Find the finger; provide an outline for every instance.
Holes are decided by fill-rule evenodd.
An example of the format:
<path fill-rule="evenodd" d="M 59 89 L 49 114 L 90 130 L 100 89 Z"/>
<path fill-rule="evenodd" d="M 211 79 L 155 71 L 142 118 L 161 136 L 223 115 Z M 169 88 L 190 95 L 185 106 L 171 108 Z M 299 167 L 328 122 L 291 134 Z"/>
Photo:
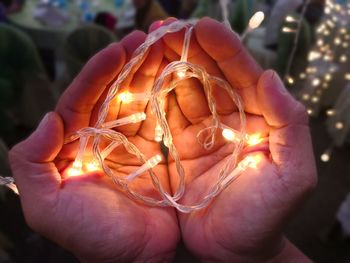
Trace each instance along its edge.
<path fill-rule="evenodd" d="M 154 22 L 153 22 L 149 28 L 148 33 L 150 33 L 158 29 L 163 25 L 164 21 L 165 20 L 159 20 Z"/>
<path fill-rule="evenodd" d="M 163 44 L 161 41 L 157 41 L 156 43 L 151 46 L 147 55 L 142 64 L 133 76 L 131 81 L 129 85 L 127 85 L 127 90 L 132 93 L 148 93 L 152 90 L 156 77 L 159 72 L 159 69 L 163 60 Z M 126 103 L 122 102 L 119 113 L 118 118 L 121 118 L 135 113 L 142 112 L 146 112 L 146 108 L 149 100 L 143 100 L 141 101 L 135 101 Z M 128 136 L 133 136 L 137 133 L 141 126 L 141 123 L 137 123 L 135 124 L 119 127 L 118 130 Z"/>
<path fill-rule="evenodd" d="M 146 37 L 145 33 L 141 31 L 134 31 L 128 35 L 121 40 L 120 45 L 124 48 L 125 52 L 125 57 L 126 57 L 125 61 L 130 61 L 134 52 L 144 41 Z M 110 89 L 107 88 L 99 99 L 94 108 L 91 116 L 90 125 L 94 126 L 98 118 L 100 109 L 105 100 L 108 93 Z M 120 109 L 120 105 L 121 106 L 117 98 L 110 103 L 108 113 L 106 117 L 105 122 L 111 121 L 117 119 L 119 114 Z M 126 90 L 133 77 L 133 73 L 137 70 L 140 65 L 136 65 L 135 68 L 127 78 L 122 84 L 120 88 L 122 90 Z"/>
<path fill-rule="evenodd" d="M 111 83 L 112 81 L 120 71 L 126 60 L 125 50 L 121 44 L 112 44 L 100 52 L 91 59 L 87 63 L 79 74 L 61 97 L 56 107 L 56 112 L 62 116 L 64 122 L 65 134 L 69 134 L 89 125 L 90 121 L 91 113 L 97 102 L 107 85 Z"/>
<path fill-rule="evenodd" d="M 198 83 L 198 80 L 187 80 L 179 84 L 184 87 L 176 91 L 179 100 L 179 104 L 185 115 L 189 120 L 194 119 L 193 123 L 197 123 L 196 120 L 200 119 L 199 117 L 205 118 L 208 114 L 208 109 L 206 97 L 203 91 L 202 84 Z M 224 76 L 214 60 L 201 48 L 196 39 L 195 35 L 192 35 L 189 48 L 188 61 L 205 69 L 209 74 L 220 78 L 224 78 Z M 177 33 L 167 34 L 164 38 L 164 42 L 167 46 L 165 55 L 169 61 L 179 60 L 182 53 L 184 36 L 185 29 Z M 212 88 L 212 95 L 215 99 L 217 103 L 217 110 L 219 114 L 228 114 L 237 109 L 235 105 L 227 94 L 219 87 L 214 85 Z M 194 112 L 186 107 L 191 107 L 194 101 L 198 101 L 197 105 L 200 106 L 196 112 Z M 176 56 L 170 51 L 171 50 L 175 51 Z M 188 98 L 188 94 L 192 94 L 192 96 Z M 192 114 L 196 114 L 196 116 L 192 116 Z M 192 100 L 194 96 L 196 99 Z"/>
<path fill-rule="evenodd" d="M 290 95 L 276 73 L 272 71 L 267 71 L 261 77 L 259 81 L 257 91 L 259 107 L 260 107 L 263 115 L 271 129 L 269 139 L 271 156 L 273 160 L 279 168 L 286 181 L 301 186 L 303 185 L 314 186 L 316 182 L 316 172 L 314 157 L 312 149 L 312 143 L 308 123 L 308 117 L 305 108 Z"/>
<path fill-rule="evenodd" d="M 246 111 L 253 114 L 260 114 L 259 107 L 256 106 L 257 99 L 256 90 L 256 86 L 259 78 L 262 72 L 261 68 L 257 64 L 244 48 L 238 36 L 234 34 L 222 24 L 210 18 L 204 18 L 198 22 L 195 28 L 195 34 L 199 45 L 217 64 L 233 88 L 237 88 L 244 101 Z"/>
<path fill-rule="evenodd" d="M 157 120 L 156 115 L 153 111 L 151 103 L 148 103 L 145 111 L 147 116 L 146 120 L 141 123 L 141 126 L 137 134 L 141 136 L 143 138 L 150 141 L 155 141 L 155 129 L 157 124 Z M 163 58 L 163 60 L 158 70 L 158 72 L 155 78 L 157 79 L 164 69 L 169 63 L 166 59 Z M 168 106 L 168 100 L 166 96 L 164 99 L 164 111 L 167 112 Z M 165 87 L 169 85 L 169 78 L 165 78 L 164 83 Z"/>
<path fill-rule="evenodd" d="M 53 162 L 62 147 L 64 138 L 63 125 L 61 118 L 55 113 L 48 113 L 41 122 L 36 130 L 28 138 L 11 149 L 9 156 L 10 160 L 10 164 L 22 199 L 31 198 L 36 196 L 40 197 L 44 197 L 48 194 L 54 194 L 59 189 L 61 178 Z"/>

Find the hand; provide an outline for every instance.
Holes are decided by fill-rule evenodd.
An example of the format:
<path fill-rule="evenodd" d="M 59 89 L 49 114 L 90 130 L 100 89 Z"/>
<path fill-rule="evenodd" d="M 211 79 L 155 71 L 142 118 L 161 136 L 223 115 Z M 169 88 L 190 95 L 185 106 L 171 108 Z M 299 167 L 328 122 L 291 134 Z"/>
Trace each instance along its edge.
<path fill-rule="evenodd" d="M 250 57 L 236 36 L 221 24 L 211 19 L 202 19 L 195 27 L 193 39 L 190 46 L 189 61 L 203 66 L 210 74 L 226 79 L 240 94 L 243 100 L 247 117 L 247 128 L 248 134 L 258 133 L 269 140 L 263 153 L 260 148 L 251 149 L 253 155 L 259 156 L 260 160 L 257 168 L 247 170 L 215 199 L 212 204 L 204 211 L 188 214 L 178 214 L 183 239 L 187 247 L 203 261 L 224 262 L 263 262 L 275 260 L 301 262 L 308 260 L 283 237 L 282 231 L 287 219 L 299 206 L 316 183 L 316 172 L 308 125 L 308 118 L 303 106 L 291 97 L 276 74 L 271 71 L 263 72 Z M 168 117 L 174 140 L 184 167 L 186 176 L 186 193 L 180 202 L 189 205 L 198 203 L 204 196 L 215 181 L 224 161 L 232 151 L 232 145 L 220 140 L 211 151 L 205 150 L 196 140 L 197 133 L 208 125 L 211 115 L 201 86 L 196 80 L 188 80 L 176 89 L 175 94 L 169 100 L 169 110 Z M 239 121 L 237 111 L 225 92 L 214 90 L 219 112 L 224 123 L 234 128 L 238 128 Z M 181 53 L 184 31 L 166 36 L 163 41 L 166 45 L 165 53 L 169 61 L 176 60 Z M 169 168 L 173 192 L 177 186 L 175 163 L 170 159 Z"/>
<path fill-rule="evenodd" d="M 28 223 L 33 229 L 71 251 L 83 262 L 158 262 L 170 261 L 174 255 L 179 236 L 177 221 L 174 209 L 145 206 L 129 199 L 113 182 L 99 171 L 77 177 L 65 178 L 65 168 L 71 164 L 77 152 L 78 142 L 63 145 L 64 138 L 84 127 L 93 126 L 96 121 L 98 111 L 105 97 L 109 85 L 116 77 L 133 52 L 145 39 L 145 33 L 134 32 L 119 43 L 110 45 L 91 59 L 60 99 L 55 112 L 47 115 L 36 130 L 28 139 L 14 147 L 10 153 L 10 162 L 19 191 L 25 217 Z M 124 84 L 132 92 L 143 92 L 150 90 L 163 58 L 162 43 L 157 43 L 151 50 L 143 64 Z M 153 142 L 155 122 L 151 117 L 142 123 L 124 126 L 120 130 L 149 158 L 161 152 L 158 143 Z M 137 169 L 140 164 L 136 159 L 127 154 L 121 145 L 107 159 L 108 164 L 116 173 L 127 174 Z M 133 108 L 128 105 L 118 103 L 111 105 L 108 120 L 125 117 L 136 112 L 148 111 L 146 103 L 133 104 Z M 146 178 L 131 186 L 137 191 L 155 195 L 150 178 Z M 167 165 L 163 163 L 154 169 L 164 187 L 169 188 Z"/>

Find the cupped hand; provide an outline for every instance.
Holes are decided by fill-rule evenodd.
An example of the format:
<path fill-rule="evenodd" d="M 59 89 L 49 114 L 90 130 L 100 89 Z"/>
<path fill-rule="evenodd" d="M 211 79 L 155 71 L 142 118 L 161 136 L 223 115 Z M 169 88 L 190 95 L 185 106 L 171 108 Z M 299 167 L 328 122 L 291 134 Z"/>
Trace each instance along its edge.
<path fill-rule="evenodd" d="M 187 247 L 203 261 L 224 262 L 265 262 L 272 260 L 302 262 L 308 260 L 282 236 L 283 228 L 287 220 L 299 206 L 316 183 L 316 173 L 307 116 L 304 107 L 292 98 L 277 75 L 272 71 L 263 72 L 243 47 L 238 37 L 223 25 L 213 20 L 206 18 L 199 21 L 195 27 L 189 53 L 189 62 L 203 66 L 209 74 L 226 79 L 242 98 L 247 116 L 247 134 L 258 134 L 265 139 L 266 144 L 244 149 L 241 159 L 246 155 L 258 156 L 259 161 L 256 168 L 249 168 L 235 181 L 217 197 L 207 209 L 189 214 L 178 214 L 183 239 Z M 208 192 L 210 188 L 217 180 L 219 171 L 233 149 L 232 144 L 220 139 L 210 151 L 206 150 L 197 142 L 197 133 L 210 124 L 211 116 L 206 98 L 201 85 L 194 78 L 183 82 L 176 89 L 174 94 L 170 96 L 168 118 L 175 144 L 183 164 L 186 176 L 186 192 L 180 202 L 187 205 L 197 204 Z M 214 94 L 222 122 L 235 129 L 239 129 L 239 117 L 237 109 L 230 99 L 227 93 L 215 87 Z M 178 60 L 181 54 L 184 31 L 164 36 L 165 54 L 169 61 Z M 175 164 L 170 157 L 169 162 L 169 170 L 173 191 L 177 189 L 178 183 Z M 165 24 L 173 22 L 169 19 Z"/>
<path fill-rule="evenodd" d="M 80 129 L 94 125 L 97 119 L 99 109 L 105 98 L 110 84 L 115 80 L 124 65 L 131 58 L 133 51 L 147 38 L 144 33 L 134 32 L 118 43 L 110 45 L 92 58 L 61 97 L 55 111 L 46 115 L 37 129 L 29 138 L 15 146 L 10 153 L 10 162 L 19 191 L 25 217 L 29 225 L 35 230 L 74 253 L 78 258 L 85 262 L 166 262 L 172 259 L 180 235 L 175 211 L 170 208 L 160 208 L 146 206 L 132 200 L 118 189 L 112 180 L 99 171 L 68 178 L 67 172 L 77 154 L 78 142 L 64 145 L 64 139 Z M 123 84 L 123 89 L 127 89 L 131 92 L 143 92 L 150 90 L 163 60 L 163 48 L 160 41 L 152 48 L 143 62 Z M 142 123 L 123 126 L 119 130 L 149 158 L 161 153 L 159 145 L 154 140 L 155 119 L 151 117 Z M 121 177 L 135 170 L 142 164 L 133 156 L 129 155 L 121 145 L 105 160 L 111 169 Z M 106 121 L 125 117 L 134 113 L 148 111 L 147 102 L 140 102 L 129 105 L 113 100 Z M 132 186 L 135 191 L 159 198 L 153 189 L 151 180 L 148 176 L 136 181 Z M 165 189 L 169 190 L 167 167 L 164 161 L 154 169 Z"/>

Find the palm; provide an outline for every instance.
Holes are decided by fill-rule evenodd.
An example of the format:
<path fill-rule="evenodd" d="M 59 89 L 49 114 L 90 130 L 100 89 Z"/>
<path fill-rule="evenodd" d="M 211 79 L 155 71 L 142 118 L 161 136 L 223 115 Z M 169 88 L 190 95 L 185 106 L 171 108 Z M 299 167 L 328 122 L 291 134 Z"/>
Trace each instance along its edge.
<path fill-rule="evenodd" d="M 60 99 L 55 111 L 63 118 L 64 130 L 56 114 L 49 140 L 40 138 L 45 140 L 38 152 L 42 152 L 38 162 L 46 164 L 39 167 L 44 171 L 33 175 L 44 180 L 37 185 L 39 190 L 33 194 L 33 180 L 31 190 L 25 192 L 26 184 L 21 182 L 21 177 L 17 180 L 20 186 L 24 212 L 30 225 L 35 229 L 74 253 L 84 261 L 91 262 L 169 261 L 173 256 L 179 237 L 179 233 L 175 210 L 146 206 L 131 199 L 102 172 L 93 172 L 75 177 L 67 177 L 67 169 L 75 158 L 79 142 L 73 142 L 62 146 L 62 139 L 81 129 L 95 124 L 98 116 L 98 112 L 108 90 L 108 86 L 116 77 L 137 46 L 145 40 L 145 34 L 136 31 L 117 44 L 110 46 L 92 58 Z M 150 51 L 149 55 L 140 67 L 123 84 L 123 88 L 127 87 L 132 92 L 144 92 L 151 89 L 162 60 L 163 54 L 158 45 Z M 149 158 L 161 153 L 159 145 L 153 141 L 155 122 L 154 118 L 150 117 L 145 122 L 123 126 L 119 130 Z M 123 176 L 137 169 L 142 164 L 120 145 L 104 160 L 117 176 Z M 147 111 L 147 103 L 124 104 L 114 102 L 110 106 L 106 121 L 122 118 L 135 113 Z M 160 199 L 154 190 L 150 177 L 145 175 L 135 179 L 130 186 L 135 192 Z M 164 162 L 156 167 L 155 171 L 165 189 L 170 190 L 166 166 Z M 45 148 L 55 149 L 56 154 L 49 152 Z M 107 141 L 101 141 L 101 147 L 106 146 Z"/>
<path fill-rule="evenodd" d="M 266 147 L 253 149 L 261 158 L 257 169 L 248 169 L 226 189 L 203 211 L 190 214 L 178 214 L 183 239 L 189 249 L 203 259 L 218 261 L 222 260 L 230 262 L 251 256 L 252 262 L 274 256 L 282 246 L 282 231 L 283 223 L 307 192 L 315 185 L 315 170 L 305 112 L 283 89 L 282 84 L 268 74 L 264 74 L 243 48 L 239 40 L 221 25 L 208 19 L 204 19 L 197 24 L 189 53 L 189 61 L 204 67 L 208 73 L 225 79 L 241 94 L 247 116 L 247 134 L 259 133 L 268 140 Z M 192 79 L 181 83 L 170 97 L 168 118 L 174 139 L 174 143 L 179 153 L 186 176 L 186 191 L 180 202 L 187 205 L 197 205 L 215 183 L 225 160 L 233 150 L 232 145 L 219 138 L 212 150 L 207 151 L 197 141 L 197 133 L 210 124 L 211 115 L 200 83 Z M 237 110 L 225 92 L 219 91 L 214 87 L 213 94 L 217 103 L 217 110 L 223 123 L 236 129 L 240 128 Z M 164 41 L 171 51 L 167 56 L 169 60 L 176 59 L 173 53 L 181 54 L 183 34 L 179 33 L 165 37 Z M 179 186 L 174 163 L 170 159 L 169 170 L 173 191 Z M 302 162 L 307 160 L 307 164 Z"/>
<path fill-rule="evenodd" d="M 68 226 L 66 230 L 57 229 L 54 239 L 68 248 L 83 255 L 101 262 L 114 258 L 123 261 L 145 260 L 160 255 L 170 258 L 178 240 L 178 230 L 175 212 L 171 209 L 164 209 L 146 206 L 136 202 L 118 190 L 117 186 L 108 178 L 91 175 L 87 177 L 68 178 L 58 192 L 56 198 L 56 204 L 50 214 L 55 215 L 54 218 L 46 219 L 56 225 Z M 136 161 L 118 152 L 114 152 L 107 159 L 108 165 L 118 174 L 126 174 L 137 169 Z M 136 191 L 159 198 L 154 191 L 150 178 L 145 176 L 130 186 Z M 145 156 L 153 156 L 160 153 L 159 145 L 148 142 L 137 135 L 132 138 L 127 138 L 131 141 L 137 141 L 136 145 L 142 149 L 148 149 Z M 161 178 L 167 178 L 167 169 L 164 164 L 156 167 L 155 172 Z M 100 248 L 102 251 L 91 250 L 91 248 Z M 168 185 L 164 179 L 163 184 Z"/>

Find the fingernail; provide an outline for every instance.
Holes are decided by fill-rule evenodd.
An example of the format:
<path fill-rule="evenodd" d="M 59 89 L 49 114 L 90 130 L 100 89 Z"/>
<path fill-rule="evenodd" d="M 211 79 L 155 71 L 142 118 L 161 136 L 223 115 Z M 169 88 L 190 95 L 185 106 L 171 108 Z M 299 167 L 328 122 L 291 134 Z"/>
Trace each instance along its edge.
<path fill-rule="evenodd" d="M 43 118 L 39 124 L 37 130 L 45 129 L 49 120 L 50 113 L 47 113 Z"/>
<path fill-rule="evenodd" d="M 276 83 L 277 84 L 278 90 L 280 93 L 286 95 L 284 94 L 289 94 L 289 92 L 286 88 L 283 82 L 279 76 L 276 71 L 271 70 L 271 77 L 272 81 Z"/>

